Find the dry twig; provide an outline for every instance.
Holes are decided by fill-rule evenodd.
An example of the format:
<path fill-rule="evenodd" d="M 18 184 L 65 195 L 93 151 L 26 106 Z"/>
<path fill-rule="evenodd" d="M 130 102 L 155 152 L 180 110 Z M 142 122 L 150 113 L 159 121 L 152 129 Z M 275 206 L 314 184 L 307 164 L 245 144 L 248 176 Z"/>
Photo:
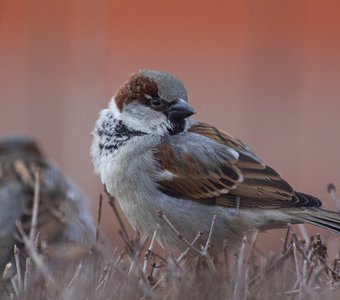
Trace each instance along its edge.
<path fill-rule="evenodd" d="M 331 197 L 335 203 L 337 212 L 340 212 L 340 200 L 337 194 L 336 190 L 336 186 L 332 183 L 330 183 L 327 187 L 328 192 L 331 196 Z"/>
<path fill-rule="evenodd" d="M 31 221 L 31 227 L 29 237 L 29 238 L 32 244 L 33 243 L 37 232 L 37 221 L 39 209 L 40 191 L 40 171 L 38 168 L 35 172 L 35 179 L 34 196 L 33 211 Z"/>
<path fill-rule="evenodd" d="M 96 244 L 98 244 L 100 235 L 100 227 L 102 211 L 102 204 L 103 198 L 101 194 L 99 196 L 99 200 L 97 209 L 96 232 Z"/>

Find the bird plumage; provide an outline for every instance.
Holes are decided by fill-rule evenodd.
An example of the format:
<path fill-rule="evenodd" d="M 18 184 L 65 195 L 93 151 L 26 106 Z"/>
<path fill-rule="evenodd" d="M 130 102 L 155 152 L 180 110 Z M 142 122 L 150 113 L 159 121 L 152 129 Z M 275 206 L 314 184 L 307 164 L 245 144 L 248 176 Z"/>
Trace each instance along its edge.
<path fill-rule="evenodd" d="M 14 244 L 23 246 L 22 241 L 16 227 L 16 223 L 20 222 L 26 233 L 30 234 L 36 179 L 36 175 L 38 171 L 40 187 L 37 223 L 37 229 L 42 239 L 50 245 L 62 246 L 76 244 L 88 248 L 93 244 L 95 229 L 86 204 L 86 199 L 74 185 L 61 173 L 57 167 L 46 158 L 34 140 L 24 137 L 16 136 L 0 139 L 0 202 L 1 206 L 0 219 L 0 269 L 11 259 Z"/>
<path fill-rule="evenodd" d="M 184 247 L 169 226 L 157 217 L 156 211 L 162 210 L 175 227 L 189 240 L 194 238 L 198 231 L 204 231 L 203 240 L 207 238 L 213 216 L 217 216 L 212 240 L 215 249 L 221 249 L 224 239 L 231 246 L 242 239 L 243 235 L 256 230 L 284 227 L 289 223 L 298 223 L 307 222 L 340 234 L 340 214 L 322 209 L 320 200 L 312 196 L 297 192 L 273 169 L 265 164 L 250 148 L 237 138 L 210 125 L 196 121 L 190 117 L 195 112 L 187 102 L 187 93 L 183 84 L 175 77 L 168 73 L 144 70 L 135 74 L 117 91 L 108 108 L 102 111 L 95 127 L 91 151 L 95 167 L 108 191 L 117 198 L 124 212 L 134 227 L 148 234 L 152 233 L 158 222 L 163 226 L 161 242 L 182 248 Z M 117 135 L 116 124 L 119 120 L 126 128 L 125 133 Z M 114 148 L 107 149 L 108 145 L 116 144 L 123 135 L 125 140 Z"/>

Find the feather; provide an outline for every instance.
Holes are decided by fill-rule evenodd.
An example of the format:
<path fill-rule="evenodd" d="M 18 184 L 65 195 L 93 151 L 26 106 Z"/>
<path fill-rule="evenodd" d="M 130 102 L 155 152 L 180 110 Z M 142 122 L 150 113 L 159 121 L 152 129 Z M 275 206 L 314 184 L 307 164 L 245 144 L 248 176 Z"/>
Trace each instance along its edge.
<path fill-rule="evenodd" d="M 15 242 L 19 247 L 23 247 L 15 225 L 16 221 L 20 221 L 27 235 L 31 231 L 36 178 L 35 173 L 39 169 L 40 188 L 37 221 L 37 230 L 45 241 L 52 244 L 63 243 L 78 243 L 88 247 L 94 242 L 94 226 L 84 205 L 84 200 L 81 194 L 60 172 L 54 165 L 50 163 L 40 151 L 34 141 L 23 137 L 0 138 L 0 202 L 2 210 L 0 214 L 0 268 L 10 257 Z"/>
<path fill-rule="evenodd" d="M 287 207 L 310 206 L 320 206 L 320 201 L 313 197 L 294 192 L 293 188 L 272 168 L 265 165 L 251 149 L 235 137 L 204 123 L 196 123 L 186 132 L 176 136 L 164 137 L 160 146 L 155 151 L 155 156 L 160 169 L 160 174 L 172 173 L 172 177 L 159 176 L 158 181 L 159 189 L 165 193 L 172 196 L 199 202 L 207 204 L 233 208 L 237 206 L 241 208 L 252 208 L 271 209 Z"/>

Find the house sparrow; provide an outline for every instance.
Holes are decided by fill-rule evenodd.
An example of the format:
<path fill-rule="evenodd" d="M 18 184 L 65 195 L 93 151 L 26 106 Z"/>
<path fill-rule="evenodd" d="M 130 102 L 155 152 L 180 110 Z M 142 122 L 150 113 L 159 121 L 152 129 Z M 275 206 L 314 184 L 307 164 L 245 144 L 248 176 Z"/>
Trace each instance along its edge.
<path fill-rule="evenodd" d="M 14 244 L 19 246 L 22 242 L 16 228 L 16 222 L 20 221 L 27 235 L 30 231 L 36 178 L 35 174 L 39 173 L 40 183 L 37 224 L 37 230 L 42 238 L 50 245 L 62 246 L 69 245 L 77 245 L 89 248 L 94 240 L 95 228 L 84 203 L 84 198 L 81 194 L 62 174 L 57 167 L 47 160 L 35 142 L 29 138 L 17 136 L 0 139 L 0 202 L 1 206 L 0 217 L 0 272 L 5 264 L 11 260 Z"/>
<path fill-rule="evenodd" d="M 239 139 L 208 124 L 202 123 L 191 118 L 195 111 L 189 104 L 186 90 L 181 81 L 169 73 L 149 70 L 142 70 L 135 74 L 118 90 L 107 108 L 101 111 L 93 132 L 93 140 L 91 151 L 95 171 L 99 174 L 109 193 L 117 198 L 123 211 L 134 228 L 146 234 L 151 234 L 159 223 L 162 229 L 161 243 L 184 250 L 187 246 L 178 237 L 171 225 L 189 241 L 193 240 L 199 231 L 203 232 L 202 243 L 206 241 L 214 215 L 216 218 L 211 239 L 214 251 L 220 251 L 224 241 L 231 246 L 253 231 L 284 227 L 289 223 L 309 223 L 340 234 L 340 214 L 320 208 L 322 202 L 315 197 L 295 191 L 277 172 L 262 162 L 258 156 Z M 162 211 L 171 224 L 158 217 L 156 211 Z"/>

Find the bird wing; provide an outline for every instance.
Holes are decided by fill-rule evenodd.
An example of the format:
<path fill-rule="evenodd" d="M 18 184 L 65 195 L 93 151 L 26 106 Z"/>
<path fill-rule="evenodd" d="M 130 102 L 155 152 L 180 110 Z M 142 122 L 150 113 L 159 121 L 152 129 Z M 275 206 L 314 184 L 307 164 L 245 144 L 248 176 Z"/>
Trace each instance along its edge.
<path fill-rule="evenodd" d="M 275 208 L 299 206 L 316 206 L 320 203 L 314 198 L 307 197 L 303 194 L 296 193 L 290 185 L 274 170 L 262 162 L 253 151 L 238 139 L 209 125 L 202 123 L 196 123 L 187 132 L 178 135 L 165 137 L 159 147 L 155 152 L 155 156 L 159 164 L 160 173 L 157 182 L 161 191 L 169 195 L 202 203 L 234 208 L 238 207 L 247 208 Z"/>

